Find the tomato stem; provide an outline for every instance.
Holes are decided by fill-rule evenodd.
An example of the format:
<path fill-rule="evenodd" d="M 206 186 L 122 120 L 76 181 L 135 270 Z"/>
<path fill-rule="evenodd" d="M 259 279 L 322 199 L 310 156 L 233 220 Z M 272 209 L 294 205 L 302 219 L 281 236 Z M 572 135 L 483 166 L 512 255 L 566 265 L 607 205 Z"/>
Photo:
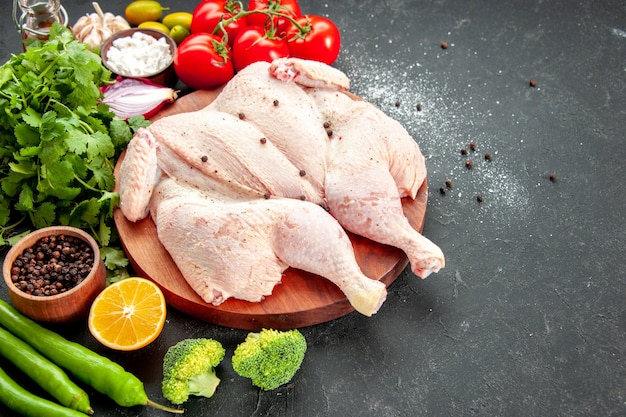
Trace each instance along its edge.
<path fill-rule="evenodd" d="M 224 37 L 222 41 L 214 40 L 212 40 L 212 45 L 216 53 L 223 59 L 223 63 L 221 64 L 225 64 L 230 58 L 227 46 L 227 35 L 224 31 Z"/>
<path fill-rule="evenodd" d="M 228 34 L 225 28 L 230 24 L 246 16 L 257 14 L 262 14 L 268 17 L 271 27 L 264 32 L 267 39 L 277 39 L 276 31 L 277 29 L 274 17 L 283 18 L 287 20 L 298 29 L 298 34 L 287 41 L 298 39 L 304 39 L 311 30 L 311 25 L 308 23 L 304 26 L 299 23 L 290 15 L 282 12 L 281 10 L 284 9 L 279 0 L 274 1 L 270 0 L 268 3 L 268 9 L 264 10 L 244 10 L 241 2 L 235 1 L 229 1 L 224 9 L 231 14 L 231 17 L 225 20 L 221 18 L 216 27 L 212 32 L 215 36 L 221 33 L 225 43 L 228 43 Z"/>

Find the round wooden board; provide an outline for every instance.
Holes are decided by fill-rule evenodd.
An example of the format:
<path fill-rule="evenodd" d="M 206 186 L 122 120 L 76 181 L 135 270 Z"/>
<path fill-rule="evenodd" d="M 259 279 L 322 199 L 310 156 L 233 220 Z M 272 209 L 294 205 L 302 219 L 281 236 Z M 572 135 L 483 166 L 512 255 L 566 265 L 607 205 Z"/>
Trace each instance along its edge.
<path fill-rule="evenodd" d="M 150 217 L 135 223 L 129 222 L 117 208 L 114 213 L 115 223 L 124 249 L 137 275 L 151 279 L 161 288 L 169 305 L 196 318 L 222 326 L 247 330 L 258 330 L 262 328 L 287 329 L 309 326 L 329 321 L 341 317 L 354 311 L 343 293 L 333 284 L 324 278 L 292 268 L 286 270 L 281 283 L 275 287 L 273 293 L 262 301 L 253 303 L 230 298 L 218 306 L 204 302 L 187 283 L 170 256 L 158 239 L 155 225 Z M 349 234 L 359 265 L 366 276 L 383 281 L 388 287 L 399 275 L 408 263 L 406 255 L 399 249 L 377 243 L 356 235 Z M 203 90 L 194 92 L 181 98 L 158 113 L 153 120 L 169 115 L 197 110 L 209 104 L 219 92 L 218 90 Z M 425 181 L 415 200 L 403 199 L 403 209 L 413 228 L 422 232 L 427 202 L 427 185 Z M 117 165 L 117 169 L 123 158 L 123 154 Z"/>

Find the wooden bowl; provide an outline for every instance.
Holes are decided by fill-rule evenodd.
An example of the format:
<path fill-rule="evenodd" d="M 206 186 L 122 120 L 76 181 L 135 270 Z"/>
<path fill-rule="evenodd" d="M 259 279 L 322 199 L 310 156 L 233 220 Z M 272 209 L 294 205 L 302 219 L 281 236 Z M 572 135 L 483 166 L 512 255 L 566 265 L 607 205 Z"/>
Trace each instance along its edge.
<path fill-rule="evenodd" d="M 147 79 L 156 84 L 171 87 L 175 86 L 178 80 L 173 63 L 177 46 L 174 40 L 168 35 L 153 29 L 139 28 L 133 28 L 117 32 L 105 40 L 100 47 L 100 55 L 104 66 L 115 74 L 125 78 L 142 78 Z M 158 40 L 164 38 L 169 46 L 172 58 L 163 68 L 155 72 L 144 74 L 140 76 L 133 76 L 122 72 L 118 72 L 109 66 L 107 55 L 115 40 L 127 37 L 131 37 L 135 32 L 140 32 L 150 36 Z"/>
<path fill-rule="evenodd" d="M 15 308 L 23 314 L 38 322 L 53 324 L 75 322 L 85 318 L 88 314 L 91 305 L 96 296 L 106 287 L 106 268 L 100 256 L 99 247 L 93 238 L 87 233 L 80 229 L 67 226 L 52 226 L 34 231 L 18 241 L 8 252 L 3 263 L 3 271 L 4 281 L 7 286 L 10 299 Z M 76 286 L 62 293 L 55 295 L 47 295 L 37 296 L 29 294 L 16 287 L 11 279 L 11 270 L 16 259 L 27 249 L 34 246 L 40 238 L 55 235 L 63 235 L 77 237 L 88 243 L 94 254 L 94 265 L 88 276 Z"/>

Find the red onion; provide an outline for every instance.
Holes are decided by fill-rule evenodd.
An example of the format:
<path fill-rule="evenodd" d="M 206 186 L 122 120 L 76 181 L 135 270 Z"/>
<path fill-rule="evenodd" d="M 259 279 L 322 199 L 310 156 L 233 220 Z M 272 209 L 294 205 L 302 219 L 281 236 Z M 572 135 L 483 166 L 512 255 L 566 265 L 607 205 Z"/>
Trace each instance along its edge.
<path fill-rule="evenodd" d="M 113 113 L 118 117 L 125 120 L 131 117 L 142 115 L 147 119 L 153 116 L 165 105 L 174 102 L 177 98 L 177 92 L 171 88 L 155 84 L 149 80 L 144 78 L 123 78 L 119 77 L 115 82 L 102 88 L 103 96 L 101 102 L 108 105 Z"/>

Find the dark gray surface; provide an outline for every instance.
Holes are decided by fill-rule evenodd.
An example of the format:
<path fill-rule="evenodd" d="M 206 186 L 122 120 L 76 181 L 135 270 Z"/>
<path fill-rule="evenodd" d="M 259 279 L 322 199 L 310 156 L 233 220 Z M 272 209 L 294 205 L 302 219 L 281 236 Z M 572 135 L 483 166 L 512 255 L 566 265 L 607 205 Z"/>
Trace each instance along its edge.
<path fill-rule="evenodd" d="M 271 392 L 259 392 L 234 373 L 228 359 L 247 332 L 217 327 L 170 310 L 163 334 L 151 346 L 134 353 L 111 352 L 98 346 L 83 325 L 64 334 L 118 361 L 142 378 L 152 399 L 160 400 L 161 359 L 167 347 L 186 337 L 211 336 L 223 342 L 229 353 L 218 371 L 223 380 L 213 399 L 194 399 L 187 404 L 186 416 L 626 416 L 626 294 L 624 250 L 626 246 L 625 128 L 626 98 L 626 1 L 511 1 L 418 0 L 300 1 L 303 12 L 328 15 L 338 24 L 343 36 L 342 54 L 335 65 L 352 77 L 352 91 L 370 100 L 404 124 L 417 140 L 427 158 L 431 194 L 423 233 L 441 246 L 447 258 L 446 269 L 422 282 L 407 270 L 390 288 L 388 299 L 376 317 L 366 318 L 354 313 L 332 322 L 302 329 L 310 345 L 304 365 L 291 384 Z M 93 394 L 97 416 L 164 416 L 170 414 L 140 407 L 125 409 L 112 406 L 110 400 Z M 0 60 L 20 51 L 19 39 L 7 14 L 0 19 Z M 91 9 L 91 1 L 64 1 L 73 21 Z M 472 169 L 466 169 L 459 150 L 473 140 L 477 145 Z M 162 1 L 173 9 L 192 11 L 196 1 Z M 103 9 L 122 14 L 126 1 L 103 2 Z M 454 183 L 444 196 L 438 191 L 448 177 Z M 491 163 L 483 159 L 486 151 L 494 155 Z M 556 183 L 547 178 L 554 171 Z"/>

